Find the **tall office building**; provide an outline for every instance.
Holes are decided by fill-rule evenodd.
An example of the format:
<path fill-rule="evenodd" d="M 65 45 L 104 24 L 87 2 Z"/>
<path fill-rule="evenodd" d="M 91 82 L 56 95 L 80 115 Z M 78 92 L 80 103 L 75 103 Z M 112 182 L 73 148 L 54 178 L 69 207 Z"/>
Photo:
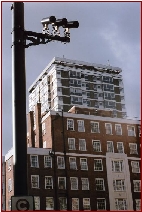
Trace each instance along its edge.
<path fill-rule="evenodd" d="M 29 91 L 29 110 L 34 112 L 36 103 L 41 102 L 41 114 L 51 109 L 56 111 L 60 110 L 67 111 L 74 105 L 79 105 L 83 107 L 88 107 L 94 109 L 94 108 L 105 111 L 112 110 L 112 116 L 115 117 L 125 118 L 126 116 L 124 93 L 123 81 L 121 73 L 122 71 L 120 68 L 116 67 L 84 62 L 62 58 L 55 57 L 48 65 L 39 76 L 34 83 L 30 86 Z"/>

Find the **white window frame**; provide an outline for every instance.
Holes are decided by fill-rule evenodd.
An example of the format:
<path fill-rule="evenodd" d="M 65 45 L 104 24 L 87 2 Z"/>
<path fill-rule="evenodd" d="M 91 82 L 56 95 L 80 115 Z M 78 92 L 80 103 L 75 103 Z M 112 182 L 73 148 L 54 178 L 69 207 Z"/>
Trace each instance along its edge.
<path fill-rule="evenodd" d="M 72 198 L 72 211 L 78 211 L 79 209 L 79 199 L 77 198 Z"/>
<path fill-rule="evenodd" d="M 39 168 L 38 155 L 30 155 L 30 159 L 31 167 L 38 168 Z M 35 158 L 34 161 L 33 160 L 32 162 L 33 158 Z M 35 164 L 36 165 L 33 164 L 34 162 Z"/>
<path fill-rule="evenodd" d="M 12 179 L 10 177 L 8 180 L 8 192 L 11 192 L 12 190 Z"/>
<path fill-rule="evenodd" d="M 76 177 L 70 177 L 71 189 L 72 190 L 78 190 L 78 178 Z"/>
<path fill-rule="evenodd" d="M 76 150 L 75 145 L 75 138 L 68 138 L 68 146 L 69 150 Z"/>
<path fill-rule="evenodd" d="M 113 181 L 113 185 L 114 191 L 125 191 L 126 187 L 125 186 L 125 180 L 123 179 L 116 179 L 114 180 Z"/>
<path fill-rule="evenodd" d="M 116 198 L 115 201 L 115 209 L 118 210 L 127 210 L 127 200 L 124 198 Z M 121 207 L 123 203 L 123 208 L 120 208 L 120 205 Z M 119 206 L 119 201 L 121 201 L 120 204 Z M 125 204 L 124 205 L 124 203 L 125 203 Z"/>
<path fill-rule="evenodd" d="M 131 154 L 138 154 L 137 148 L 137 144 L 135 143 L 129 143 L 130 153 Z"/>
<path fill-rule="evenodd" d="M 136 207 L 136 211 L 141 211 L 141 199 L 135 199 Z"/>
<path fill-rule="evenodd" d="M 46 122 L 42 123 L 42 135 L 45 135 L 46 134 L 46 130 L 45 123 Z"/>
<path fill-rule="evenodd" d="M 9 158 L 7 162 L 8 170 L 9 171 L 11 171 L 12 167 L 12 158 Z"/>
<path fill-rule="evenodd" d="M 11 199 L 9 199 L 8 202 L 8 208 L 11 212 Z M 4 208 L 4 210 L 5 210 L 5 209 Z"/>
<path fill-rule="evenodd" d="M 40 197 L 38 196 L 34 196 L 34 202 L 35 210 L 40 210 Z"/>
<path fill-rule="evenodd" d="M 131 161 L 132 173 L 140 173 L 140 170 L 139 161 Z"/>
<path fill-rule="evenodd" d="M 45 176 L 45 189 L 53 189 L 53 177 L 51 176 Z"/>
<path fill-rule="evenodd" d="M 118 153 L 124 153 L 124 145 L 123 145 L 123 142 L 117 142 L 117 150 L 118 150 Z M 122 148 L 120 148 L 120 145 Z M 119 148 L 120 148 L 120 149 Z"/>
<path fill-rule="evenodd" d="M 44 156 L 44 168 L 52 168 L 52 157 L 50 156 Z"/>
<path fill-rule="evenodd" d="M 43 148 L 47 148 L 46 145 L 46 141 L 43 141 Z"/>
<path fill-rule="evenodd" d="M 65 190 L 66 188 L 66 177 L 58 177 L 58 188 L 61 189 Z M 63 183 L 63 188 L 62 186 Z"/>
<path fill-rule="evenodd" d="M 112 135 L 112 124 L 110 123 L 105 123 L 106 134 Z M 109 125 L 109 129 L 108 130 L 107 125 Z"/>
<path fill-rule="evenodd" d="M 87 158 L 80 158 L 80 162 L 81 170 L 88 170 L 88 167 Z M 84 161 L 83 162 L 83 160 L 84 160 Z"/>
<path fill-rule="evenodd" d="M 70 169 L 76 170 L 77 169 L 76 158 L 77 157 L 69 157 Z"/>
<path fill-rule="evenodd" d="M 31 188 L 39 188 L 39 175 L 31 175 Z M 32 178 L 33 180 L 33 178 L 37 178 L 35 182 L 33 182 Z M 33 183 L 36 183 L 37 185 L 38 186 L 33 186 Z"/>
<path fill-rule="evenodd" d="M 114 148 L 113 141 L 107 141 L 107 152 L 109 152 L 113 153 L 114 152 Z"/>
<path fill-rule="evenodd" d="M 94 159 L 94 167 L 94 171 L 103 171 L 103 166 L 102 159 Z M 98 160 L 100 165 L 101 163 L 101 169 L 97 169 L 97 166 L 95 166 L 96 162 L 95 164 L 95 160 L 97 162 Z"/>
<path fill-rule="evenodd" d="M 101 210 L 99 211 L 106 210 L 106 199 L 104 198 L 97 198 L 97 211 L 98 211 Z M 102 208 L 104 209 L 100 208 L 100 204 L 104 204 L 104 208 Z M 104 201 L 102 203 L 98 201 Z"/>
<path fill-rule="evenodd" d="M 82 190 L 89 190 L 89 179 L 87 178 L 81 178 L 82 184 Z"/>
<path fill-rule="evenodd" d="M 93 150 L 96 152 L 102 152 L 101 149 L 101 144 L 100 140 L 92 140 Z M 96 147 L 95 145 L 96 143 Z"/>
<path fill-rule="evenodd" d="M 95 178 L 96 190 L 97 191 L 105 191 L 104 179 L 102 178 Z M 101 188 L 103 189 L 99 189 L 99 187 Z"/>
<path fill-rule="evenodd" d="M 82 151 L 86 151 L 86 140 L 84 139 L 79 139 L 79 150 Z"/>
<path fill-rule="evenodd" d="M 141 137 L 141 126 L 138 126 L 139 137 Z"/>
<path fill-rule="evenodd" d="M 90 199 L 91 198 L 83 198 L 83 210 L 88 211 L 89 210 L 90 211 L 91 210 Z M 88 203 L 86 203 L 87 200 Z"/>
<path fill-rule="evenodd" d="M 134 192 L 141 192 L 141 180 L 133 180 Z"/>
<path fill-rule="evenodd" d="M 52 197 L 46 197 L 46 206 L 46 210 L 54 210 L 54 198 Z M 48 203 L 47 205 L 48 200 L 52 200 L 53 201 L 49 203 L 51 204 Z M 53 206 L 51 207 L 47 207 L 49 205 Z"/>
<path fill-rule="evenodd" d="M 60 210 L 67 210 L 67 198 L 65 197 L 59 197 L 59 200 Z M 61 204 L 62 204 L 62 205 L 61 206 Z"/>
<path fill-rule="evenodd" d="M 92 122 L 90 122 L 91 126 L 91 133 L 100 133 L 99 124 L 99 122 L 90 121 Z"/>
<path fill-rule="evenodd" d="M 121 124 L 115 124 L 115 129 L 116 135 L 122 135 L 122 129 Z M 118 126 L 118 130 L 117 128 Z M 120 127 L 120 128 L 119 129 L 119 127 Z"/>
<path fill-rule="evenodd" d="M 74 131 L 74 120 L 72 119 L 67 119 L 67 130 Z M 71 124 L 71 122 L 72 122 L 72 123 Z"/>
<path fill-rule="evenodd" d="M 77 120 L 78 126 L 78 132 L 85 132 L 84 120 Z"/>
<path fill-rule="evenodd" d="M 135 127 L 131 125 L 127 125 L 128 135 L 129 136 L 136 136 L 135 129 Z M 130 129 L 128 128 L 134 128 L 134 130 Z"/>
<path fill-rule="evenodd" d="M 124 168 L 124 161 L 120 159 L 116 160 L 118 159 L 114 160 L 112 160 L 112 172 L 123 172 Z"/>
<path fill-rule="evenodd" d="M 65 169 L 65 164 L 64 157 L 60 156 L 57 156 L 57 163 L 58 169 Z M 62 161 L 59 161 L 60 160 Z M 59 162 L 60 162 L 60 163 L 59 164 Z"/>

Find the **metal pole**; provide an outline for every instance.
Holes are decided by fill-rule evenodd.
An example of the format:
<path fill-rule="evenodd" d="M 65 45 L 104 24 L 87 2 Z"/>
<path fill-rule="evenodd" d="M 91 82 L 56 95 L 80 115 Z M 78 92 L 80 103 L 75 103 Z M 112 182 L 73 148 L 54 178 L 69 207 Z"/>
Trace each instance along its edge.
<path fill-rule="evenodd" d="M 13 115 L 13 133 L 14 163 L 14 196 L 20 196 L 27 195 L 27 155 L 26 132 L 26 91 L 25 68 L 25 55 L 24 40 L 25 42 L 24 35 L 24 3 L 22 2 L 14 2 L 13 5 L 12 10 L 13 8 L 12 15 L 12 28 L 13 26 L 12 33 L 12 87 L 12 93 L 13 99 L 12 97 Z"/>

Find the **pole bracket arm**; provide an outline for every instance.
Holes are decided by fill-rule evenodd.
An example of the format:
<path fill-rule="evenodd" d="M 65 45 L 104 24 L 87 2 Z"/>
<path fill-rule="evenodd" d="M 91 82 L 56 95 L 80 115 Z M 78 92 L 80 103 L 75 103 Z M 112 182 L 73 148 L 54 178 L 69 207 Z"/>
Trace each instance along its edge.
<path fill-rule="evenodd" d="M 66 37 L 61 37 L 57 35 L 53 36 L 55 35 L 51 35 L 39 33 L 30 31 L 24 31 L 25 48 L 28 48 L 30 46 L 42 44 L 45 44 L 52 41 L 60 41 L 65 43 L 70 42 L 70 38 Z M 32 41 L 26 44 L 27 39 L 28 41 Z"/>

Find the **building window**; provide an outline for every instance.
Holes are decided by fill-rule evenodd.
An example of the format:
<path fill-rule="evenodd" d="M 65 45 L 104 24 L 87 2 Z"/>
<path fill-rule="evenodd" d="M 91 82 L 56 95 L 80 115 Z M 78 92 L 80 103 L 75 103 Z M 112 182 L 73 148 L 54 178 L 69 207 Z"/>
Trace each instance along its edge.
<path fill-rule="evenodd" d="M 45 176 L 45 189 L 53 189 L 53 180 L 52 176 Z"/>
<path fill-rule="evenodd" d="M 35 167 L 38 168 L 39 167 L 38 160 L 38 155 L 30 155 L 31 165 L 31 167 Z"/>
<path fill-rule="evenodd" d="M 39 175 L 31 175 L 31 188 L 39 188 Z"/>
<path fill-rule="evenodd" d="M 86 140 L 84 139 L 79 139 L 79 150 L 84 151 L 86 151 Z"/>
<path fill-rule="evenodd" d="M 99 140 L 94 140 L 92 141 L 93 145 L 93 150 L 96 152 L 101 152 L 101 144 Z"/>
<path fill-rule="evenodd" d="M 122 172 L 123 170 L 123 160 L 112 160 L 112 171 L 115 172 Z"/>
<path fill-rule="evenodd" d="M 90 198 L 83 198 L 83 210 L 91 210 L 90 202 Z"/>
<path fill-rule="evenodd" d="M 8 192 L 11 192 L 12 190 L 12 179 L 10 179 L 12 178 L 8 179 Z"/>
<path fill-rule="evenodd" d="M 74 120 L 72 119 L 67 119 L 67 130 L 74 130 Z"/>
<path fill-rule="evenodd" d="M 108 123 L 105 123 L 106 134 L 112 134 L 112 124 Z"/>
<path fill-rule="evenodd" d="M 107 152 L 114 152 L 113 141 L 107 141 Z"/>
<path fill-rule="evenodd" d="M 115 206 L 116 210 L 127 210 L 127 204 L 126 199 L 115 199 Z"/>
<path fill-rule="evenodd" d="M 105 189 L 104 183 L 104 179 L 102 178 L 96 178 L 95 180 L 96 186 L 96 190 L 99 191 L 104 191 Z"/>
<path fill-rule="evenodd" d="M 113 185 L 114 191 L 124 191 L 125 189 L 125 183 L 124 179 L 120 179 L 122 180 L 113 180 Z"/>
<path fill-rule="evenodd" d="M 92 122 L 90 122 L 91 124 L 91 133 L 100 133 L 99 127 L 99 123 L 97 122 L 90 121 Z"/>
<path fill-rule="evenodd" d="M 58 169 L 64 169 L 65 167 L 64 157 L 62 157 L 58 156 L 57 159 L 57 163 Z"/>
<path fill-rule="evenodd" d="M 46 133 L 45 123 L 42 123 L 42 135 L 45 135 Z"/>
<path fill-rule="evenodd" d="M 8 200 L 8 208 L 11 212 L 11 200 L 12 199 Z"/>
<path fill-rule="evenodd" d="M 67 201 L 66 197 L 59 197 L 59 200 L 60 210 L 67 210 Z"/>
<path fill-rule="evenodd" d="M 133 126 L 128 125 L 127 128 L 128 132 L 128 136 L 135 136 L 135 127 Z"/>
<path fill-rule="evenodd" d="M 134 190 L 134 192 L 141 192 L 141 180 L 133 180 Z"/>
<path fill-rule="evenodd" d="M 61 189 L 66 189 L 66 177 L 58 177 L 58 188 Z"/>
<path fill-rule="evenodd" d="M 10 157 L 7 162 L 8 166 L 8 171 L 11 171 L 12 165 L 12 159 Z"/>
<path fill-rule="evenodd" d="M 137 144 L 135 143 L 129 143 L 130 153 L 131 154 L 138 154 L 137 149 Z"/>
<path fill-rule="evenodd" d="M 102 198 L 97 198 L 97 210 L 106 210 L 106 199 Z"/>
<path fill-rule="evenodd" d="M 123 142 L 117 142 L 117 147 L 118 153 L 124 153 L 124 149 Z"/>
<path fill-rule="evenodd" d="M 72 169 L 76 170 L 77 168 L 76 161 L 76 157 L 70 157 L 69 160 L 70 165 L 70 169 Z"/>
<path fill-rule="evenodd" d="M 84 121 L 85 120 L 77 120 L 78 124 L 78 132 L 85 132 Z"/>
<path fill-rule="evenodd" d="M 85 158 L 80 158 L 80 162 L 81 170 L 88 170 L 87 159 Z"/>
<path fill-rule="evenodd" d="M 103 171 L 102 159 L 94 159 L 94 171 Z"/>
<path fill-rule="evenodd" d="M 138 126 L 139 137 L 141 137 L 141 126 Z"/>
<path fill-rule="evenodd" d="M 68 144 L 69 150 L 75 150 L 76 149 L 75 146 L 75 138 L 68 138 Z"/>
<path fill-rule="evenodd" d="M 46 197 L 46 210 L 54 210 L 54 201 L 53 197 Z"/>
<path fill-rule="evenodd" d="M 72 211 L 76 211 L 79 210 L 79 199 L 77 198 L 72 198 Z"/>
<path fill-rule="evenodd" d="M 135 199 L 136 205 L 136 211 L 141 211 L 141 200 L 139 199 Z"/>
<path fill-rule="evenodd" d="M 116 135 L 122 135 L 122 131 L 121 124 L 115 124 L 115 129 Z"/>
<path fill-rule="evenodd" d="M 89 190 L 89 182 L 88 178 L 81 178 L 82 184 L 82 190 Z"/>
<path fill-rule="evenodd" d="M 40 210 L 40 197 L 38 196 L 34 196 L 34 202 L 35 210 Z"/>
<path fill-rule="evenodd" d="M 43 148 L 46 148 L 46 141 L 43 141 Z"/>
<path fill-rule="evenodd" d="M 135 161 L 131 161 L 132 171 L 132 173 L 140 173 L 140 171 L 139 162 Z"/>
<path fill-rule="evenodd" d="M 71 190 L 78 190 L 78 178 L 76 177 L 70 177 L 71 186 Z"/>
<path fill-rule="evenodd" d="M 47 168 L 52 168 L 52 158 L 49 156 L 44 156 L 44 167 Z"/>

